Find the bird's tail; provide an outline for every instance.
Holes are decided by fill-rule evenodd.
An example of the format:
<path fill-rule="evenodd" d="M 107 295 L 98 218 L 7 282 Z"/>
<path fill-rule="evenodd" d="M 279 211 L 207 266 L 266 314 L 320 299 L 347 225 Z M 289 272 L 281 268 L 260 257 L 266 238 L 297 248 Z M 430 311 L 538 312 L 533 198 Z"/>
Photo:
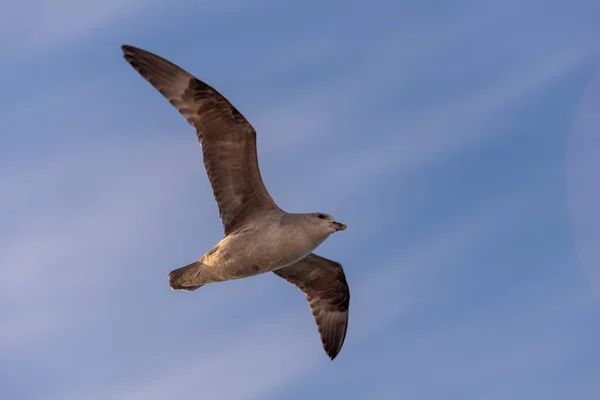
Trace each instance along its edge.
<path fill-rule="evenodd" d="M 194 291 L 208 282 L 203 282 L 201 273 L 204 266 L 202 262 L 198 261 L 191 264 L 174 270 L 169 273 L 169 286 L 174 290 Z"/>

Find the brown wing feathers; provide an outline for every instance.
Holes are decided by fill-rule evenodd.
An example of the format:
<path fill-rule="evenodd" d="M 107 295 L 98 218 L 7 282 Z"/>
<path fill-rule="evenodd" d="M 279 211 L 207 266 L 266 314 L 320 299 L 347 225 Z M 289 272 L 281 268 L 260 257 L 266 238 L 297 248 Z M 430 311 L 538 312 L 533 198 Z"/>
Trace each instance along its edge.
<path fill-rule="evenodd" d="M 196 130 L 202 148 L 204 164 L 210 181 L 224 227 L 225 234 L 229 234 L 241 226 L 258 211 L 278 208 L 265 187 L 259 169 L 256 148 L 256 133 L 253 127 L 229 101 L 213 88 L 174 64 L 156 55 L 134 47 L 123 45 L 124 58 L 172 104 L 188 121 Z"/>
<path fill-rule="evenodd" d="M 259 171 L 256 148 L 256 133 L 253 127 L 229 101 L 214 89 L 174 64 L 156 55 L 125 44 L 123 48 L 124 58 L 176 108 L 196 130 L 202 148 L 204 164 L 212 187 L 226 235 L 236 230 L 263 210 L 279 209 L 265 187 Z M 344 343 L 348 322 L 349 290 L 341 264 L 311 253 L 303 260 L 273 272 L 301 289 L 305 294 L 319 330 L 324 349 L 332 360 L 336 357 Z"/>
<path fill-rule="evenodd" d="M 345 339 L 348 322 L 348 314 L 350 297 L 349 288 L 341 264 L 312 253 L 305 258 L 289 266 L 274 271 L 274 273 L 293 284 L 305 294 L 319 330 L 324 349 L 330 358 L 334 359 L 341 349 Z"/>

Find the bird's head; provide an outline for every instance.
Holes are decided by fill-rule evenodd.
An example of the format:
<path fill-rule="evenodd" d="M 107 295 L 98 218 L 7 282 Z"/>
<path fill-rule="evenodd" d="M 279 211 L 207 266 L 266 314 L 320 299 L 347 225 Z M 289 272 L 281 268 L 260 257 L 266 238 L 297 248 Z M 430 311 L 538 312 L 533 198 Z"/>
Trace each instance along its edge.
<path fill-rule="evenodd" d="M 323 213 L 313 213 L 309 214 L 309 218 L 313 221 L 314 224 L 318 225 L 324 229 L 329 234 L 339 231 L 346 230 L 346 225 L 336 221 L 334 219 L 331 215 Z"/>

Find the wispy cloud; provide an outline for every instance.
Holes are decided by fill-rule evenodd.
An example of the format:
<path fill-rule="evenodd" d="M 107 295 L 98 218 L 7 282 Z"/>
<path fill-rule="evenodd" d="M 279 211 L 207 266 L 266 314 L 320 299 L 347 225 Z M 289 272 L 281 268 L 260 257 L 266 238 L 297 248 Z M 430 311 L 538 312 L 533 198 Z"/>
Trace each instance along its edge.
<path fill-rule="evenodd" d="M 589 45 L 578 49 L 566 49 L 562 52 L 553 52 L 531 64 L 497 77 L 494 83 L 462 96 L 449 103 L 422 112 L 419 118 L 411 123 L 401 121 L 381 138 L 376 141 L 364 140 L 358 152 L 349 158 L 353 161 L 332 166 L 326 180 L 330 180 L 332 176 L 343 177 L 355 183 L 359 180 L 368 181 L 372 176 L 390 173 L 396 176 L 414 173 L 420 168 L 441 162 L 450 156 L 485 145 L 498 139 L 498 133 L 490 131 L 487 127 L 491 124 L 499 124 L 499 118 L 561 77 L 579 67 L 593 55 L 592 49 Z M 499 135 L 514 134 L 509 129 Z"/>
<path fill-rule="evenodd" d="M 535 206 L 535 197 L 520 188 L 521 193 L 495 199 L 489 204 L 483 204 L 466 212 L 419 241 L 409 244 L 398 244 L 398 253 L 390 251 L 385 259 L 380 261 L 381 265 L 371 266 L 368 270 L 356 271 L 356 277 L 362 284 L 353 291 L 355 298 L 360 298 L 353 310 L 353 317 L 364 322 L 353 330 L 353 337 L 364 340 L 383 325 L 416 309 L 424 302 L 429 302 L 443 291 L 452 291 L 452 282 L 442 279 L 458 271 L 448 269 L 449 260 L 459 258 L 495 239 L 505 231 L 507 227 L 515 225 L 523 214 L 530 213 Z"/>
<path fill-rule="evenodd" d="M 75 39 L 81 39 L 99 29 L 103 29 L 125 16 L 156 6 L 161 1 L 155 0 L 146 1 L 134 0 L 110 0 L 98 2 L 86 3 L 70 0 L 28 0 L 4 7 L 0 20 L 0 34 L 6 38 L 12 38 L 12 40 L 3 41 L 3 51 L 9 50 L 21 52 L 42 51 L 45 47 L 63 44 Z"/>
<path fill-rule="evenodd" d="M 248 399 L 260 397 L 285 381 L 291 379 L 309 364 L 314 362 L 313 352 L 307 351 L 311 344 L 303 337 L 294 332 L 295 323 L 290 319 L 267 324 L 258 323 L 239 326 L 236 331 L 224 335 L 225 339 L 207 352 L 198 352 L 198 347 L 190 343 L 188 359 L 162 368 L 152 374 L 145 374 L 144 377 L 134 376 L 125 383 L 107 389 L 103 387 L 96 388 L 91 396 L 88 388 L 81 392 L 72 394 L 62 393 L 57 398 L 65 399 L 85 397 L 91 399 L 117 398 L 122 399 L 146 399 L 150 400 L 192 395 L 223 399 Z M 290 346 L 293 342 L 293 348 L 290 353 Z M 295 362 L 289 363 L 290 358 Z"/>
<path fill-rule="evenodd" d="M 11 366 L 0 365 L 0 375 L 7 397 L 160 399 L 193 394 L 217 398 L 309 398 L 331 393 L 348 398 L 441 398 L 515 398 L 518 383 L 526 394 L 551 393 L 551 385 L 534 390 L 543 379 L 556 385 L 554 395 L 574 393 L 573 385 L 591 388 L 592 366 L 579 379 L 563 373 L 578 361 L 586 361 L 586 337 L 574 344 L 584 324 L 593 324 L 593 304 L 578 284 L 564 240 L 559 210 L 552 201 L 561 187 L 548 170 L 550 152 L 546 135 L 561 134 L 545 125 L 529 133 L 544 161 L 517 151 L 525 147 L 514 112 L 539 101 L 539 96 L 574 74 L 594 56 L 593 30 L 579 9 L 577 29 L 556 33 L 562 7 L 545 5 L 549 16 L 535 20 L 526 15 L 543 2 L 489 4 L 464 2 L 450 9 L 436 11 L 409 4 L 360 5 L 351 13 L 339 13 L 339 4 L 321 3 L 316 16 L 310 4 L 284 10 L 271 3 L 227 3 L 240 12 L 206 15 L 205 3 L 188 2 L 184 11 L 171 8 L 162 25 L 139 17 L 168 3 L 110 2 L 89 7 L 65 1 L 24 3 L 3 14 L 2 34 L 21 34 L 23 49 L 44 49 L 36 58 L 41 66 L 51 53 L 53 73 L 36 66 L 7 84 L 11 101 L 2 103 L 1 131 L 14 133 L 1 139 L 0 205 L 2 212 L 0 301 L 0 354 Z M 343 263 L 352 289 L 351 324 L 343 354 L 331 364 L 322 353 L 317 332 L 303 295 L 273 275 L 209 286 L 193 293 L 170 292 L 166 284 L 166 272 L 198 257 L 218 240 L 222 232 L 194 134 L 179 115 L 120 59 L 119 48 L 106 38 L 131 37 L 128 23 L 136 17 L 136 37 L 144 37 L 144 47 L 174 60 L 226 93 L 258 129 L 261 170 L 274 197 L 289 211 L 327 210 L 353 228 L 326 242 L 318 251 Z M 88 45 L 85 60 L 73 58 L 63 63 L 52 50 L 76 42 Z M 549 107 L 535 117 L 552 124 L 561 107 Z M 499 155 L 494 146 L 513 149 Z"/>
<path fill-rule="evenodd" d="M 161 220 L 148 215 L 168 215 L 169 204 L 182 195 L 181 184 L 186 178 L 173 155 L 165 157 L 166 149 L 158 144 L 134 152 L 110 151 L 112 164 L 108 165 L 97 145 L 89 148 L 70 148 L 35 164 L 35 170 L 2 173 L 2 191 L 9 196 L 3 199 L 3 209 L 7 211 L 4 228 L 0 233 L 4 250 L 0 255 L 0 263 L 3 267 L 0 294 L 4 304 L 10 304 L 10 309 L 5 309 L 3 325 L 12 327 L 10 331 L 5 331 L 1 345 L 16 349 L 19 342 L 34 336 L 44 340 L 49 340 L 49 332 L 69 328 L 69 323 L 81 322 L 72 313 L 86 313 L 84 300 L 106 284 L 106 280 L 117 279 L 122 272 L 115 267 L 122 266 L 121 258 L 128 253 L 132 240 L 147 239 L 147 231 Z M 22 321 L 15 326 L 10 322 L 17 317 Z"/>

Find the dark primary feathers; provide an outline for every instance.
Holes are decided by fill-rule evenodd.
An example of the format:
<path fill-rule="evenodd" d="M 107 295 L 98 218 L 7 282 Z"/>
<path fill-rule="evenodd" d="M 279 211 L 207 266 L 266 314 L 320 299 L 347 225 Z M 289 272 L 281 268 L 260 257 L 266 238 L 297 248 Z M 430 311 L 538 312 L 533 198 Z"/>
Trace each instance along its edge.
<path fill-rule="evenodd" d="M 341 349 L 345 339 L 348 323 L 348 313 L 350 297 L 349 289 L 342 266 L 338 263 L 312 253 L 303 259 L 289 266 L 274 271 L 274 273 L 293 284 L 305 294 L 319 330 L 324 349 L 332 361 Z"/>
<path fill-rule="evenodd" d="M 214 89 L 174 64 L 156 55 L 125 44 L 122 48 L 126 60 L 170 102 L 187 120 L 196 129 L 199 142 L 202 147 L 204 163 L 219 210 L 226 235 L 234 231 L 261 211 L 279 209 L 265 187 L 259 171 L 256 148 L 256 133 L 253 127 L 233 105 Z"/>

